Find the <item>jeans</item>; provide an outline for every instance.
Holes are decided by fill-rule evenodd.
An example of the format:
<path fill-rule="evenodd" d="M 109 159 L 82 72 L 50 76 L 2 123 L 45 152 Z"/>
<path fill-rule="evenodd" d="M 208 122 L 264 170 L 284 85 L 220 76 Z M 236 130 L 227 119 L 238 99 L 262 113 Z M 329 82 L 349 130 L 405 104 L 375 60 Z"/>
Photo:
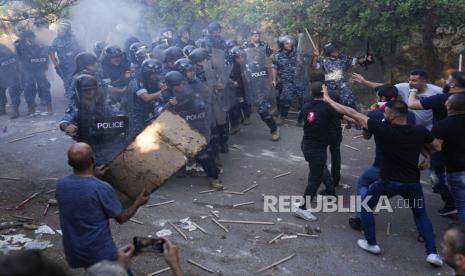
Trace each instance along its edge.
<path fill-rule="evenodd" d="M 408 200 L 410 207 L 412 211 L 417 229 L 419 233 L 424 240 L 427 254 L 437 253 L 435 245 L 432 224 L 429 218 L 428 218 L 425 206 L 426 205 L 421 185 L 420 183 L 404 183 L 380 179 L 371 185 L 365 195 L 371 197 L 367 204 L 373 211 L 381 196 L 384 195 L 388 197 L 399 195 Z M 365 208 L 362 208 L 361 216 L 364 234 L 369 245 L 377 245 L 374 216 L 372 212 L 368 212 Z"/>
<path fill-rule="evenodd" d="M 447 207 L 452 208 L 455 206 L 454 199 L 449 188 L 446 184 L 446 180 L 444 160 L 443 154 L 440 152 L 436 152 L 432 155 L 431 164 L 431 179 L 433 186 L 433 192 L 438 193 L 441 197 L 446 206 Z"/>
<path fill-rule="evenodd" d="M 326 153 L 327 145 L 310 145 L 302 143 L 301 147 L 303 153 L 306 160 L 309 164 L 309 170 L 308 183 L 305 192 L 304 197 L 305 199 L 308 195 L 312 200 L 315 196 L 322 181 L 325 184 L 327 193 L 335 193 L 332 179 L 326 165 L 326 161 L 327 157 Z"/>
<path fill-rule="evenodd" d="M 465 221 L 465 171 L 462 171 L 458 172 L 453 172 L 447 173 L 446 178 L 447 178 L 447 182 L 450 186 L 450 189 L 455 198 L 455 205 L 457 208 L 458 213 L 458 217 L 460 221 Z"/>
<path fill-rule="evenodd" d="M 380 168 L 376 167 L 372 165 L 368 167 L 358 179 L 357 182 L 357 196 L 359 196 L 363 199 L 366 194 L 371 184 L 375 182 L 380 179 Z M 357 218 L 361 218 L 361 213 L 357 211 L 355 215 Z"/>

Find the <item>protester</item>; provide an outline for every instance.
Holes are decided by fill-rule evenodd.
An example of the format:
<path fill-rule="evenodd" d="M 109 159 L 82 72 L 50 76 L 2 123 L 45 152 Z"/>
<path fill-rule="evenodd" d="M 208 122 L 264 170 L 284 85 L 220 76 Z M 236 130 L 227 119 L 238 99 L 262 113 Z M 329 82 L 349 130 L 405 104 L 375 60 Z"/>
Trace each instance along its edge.
<path fill-rule="evenodd" d="M 433 150 L 441 150 L 441 143 L 435 139 L 425 127 L 407 125 L 408 108 L 406 103 L 398 100 L 388 102 L 384 110 L 385 123 L 374 120 L 350 108 L 337 103 L 330 98 L 326 87 L 324 87 L 324 99 L 337 111 L 352 118 L 375 136 L 375 140 L 383 156 L 383 161 L 381 165 L 381 179 L 370 185 L 365 197 L 370 196 L 367 205 L 373 210 L 382 196 L 392 197 L 398 195 L 409 200 L 418 231 L 425 242 L 427 257 L 426 261 L 435 266 L 442 266 L 442 259 L 438 254 L 435 246 L 433 230 L 431 222 L 427 215 L 422 187 L 420 183 L 420 172 L 418 167 L 419 155 L 425 145 Z M 362 208 L 361 218 L 365 239 L 360 239 L 357 243 L 360 248 L 372 254 L 381 254 L 381 249 L 377 243 L 373 211 Z"/>
<path fill-rule="evenodd" d="M 112 218 L 121 224 L 127 221 L 136 213 L 137 209 L 148 201 L 150 195 L 145 191 L 140 194 L 129 208 L 124 209 L 111 185 L 95 177 L 103 175 L 106 169 L 101 167 L 94 168 L 94 157 L 91 147 L 84 143 L 75 143 L 68 149 L 68 163 L 73 169 L 73 174 L 60 178 L 57 183 L 56 196 L 58 203 L 61 228 L 63 232 L 63 243 L 66 259 L 70 267 L 75 268 L 82 267 L 87 268 L 102 260 L 117 260 L 117 250 L 112 238 L 108 220 Z"/>
<path fill-rule="evenodd" d="M 433 130 L 433 135 L 442 142 L 442 153 L 444 158 L 444 162 L 446 170 L 446 178 L 451 190 L 453 196 L 455 200 L 455 206 L 457 207 L 459 220 L 465 221 L 465 137 L 465 93 L 454 93 L 449 97 L 445 104 L 446 110 L 447 108 L 448 117 L 434 125 Z"/>
<path fill-rule="evenodd" d="M 39 276 L 67 276 L 68 274 L 60 267 L 56 264 L 46 258 L 38 251 L 24 251 L 13 254 L 0 257 L 0 275 L 5 276 L 32 276 L 30 275 Z"/>
<path fill-rule="evenodd" d="M 461 275 L 465 275 L 465 224 L 461 223 L 454 223 L 449 225 L 446 231 L 443 236 L 443 239 L 441 243 L 442 249 L 442 253 L 444 258 L 444 262 L 452 268 L 453 268 L 457 276 Z"/>

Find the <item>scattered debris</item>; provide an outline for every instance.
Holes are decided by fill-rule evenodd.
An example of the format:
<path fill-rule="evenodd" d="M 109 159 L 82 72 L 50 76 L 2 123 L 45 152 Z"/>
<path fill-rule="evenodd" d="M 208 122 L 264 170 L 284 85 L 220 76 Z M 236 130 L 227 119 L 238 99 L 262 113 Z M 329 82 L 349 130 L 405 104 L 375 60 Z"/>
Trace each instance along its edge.
<path fill-rule="evenodd" d="M 340 185 L 343 189 L 348 190 L 352 187 L 351 186 L 347 184 L 340 184 Z"/>
<path fill-rule="evenodd" d="M 12 143 L 26 139 L 30 138 L 35 136 L 35 134 L 31 134 L 33 135 L 30 135 L 18 138 L 8 141 L 8 143 Z"/>
<path fill-rule="evenodd" d="M 270 222 L 254 221 L 249 221 L 231 220 L 218 220 L 218 222 L 227 223 L 247 224 L 251 224 L 268 225 L 272 225 L 276 224 L 274 222 Z"/>
<path fill-rule="evenodd" d="M 233 208 L 246 205 L 254 204 L 254 202 L 252 201 L 248 202 L 247 202 L 235 204 L 234 203 Z"/>
<path fill-rule="evenodd" d="M 187 218 L 181 219 L 180 222 L 181 223 L 180 227 L 185 230 L 189 230 L 187 231 L 191 232 L 197 229 L 196 227 L 190 219 L 188 216 Z"/>
<path fill-rule="evenodd" d="M 287 239 L 291 239 L 299 237 L 296 235 L 285 235 L 280 238 L 284 240 Z"/>
<path fill-rule="evenodd" d="M 34 218 L 25 216 L 17 215 L 13 215 L 11 216 L 19 221 L 26 222 L 31 222 L 34 220 L 32 219 Z"/>
<path fill-rule="evenodd" d="M 391 233 L 391 224 L 389 221 L 387 224 L 386 234 L 388 237 Z"/>
<path fill-rule="evenodd" d="M 356 148 L 346 144 L 344 144 L 344 146 L 353 150 L 358 151 L 360 150 Z"/>
<path fill-rule="evenodd" d="M 273 179 L 276 179 L 281 177 L 286 176 L 291 174 L 291 172 L 287 172 L 285 173 L 284 173 L 274 176 Z"/>
<path fill-rule="evenodd" d="M 200 191 L 199 194 L 201 194 L 213 192 L 221 191 L 221 189 L 212 189 L 208 190 Z"/>
<path fill-rule="evenodd" d="M 183 233 L 181 229 L 180 229 L 172 223 L 171 222 L 167 222 L 184 238 L 186 241 L 187 239 L 187 237 L 185 233 Z"/>
<path fill-rule="evenodd" d="M 47 194 L 54 193 L 56 190 L 57 189 L 52 189 L 46 192 L 44 193 Z M 50 178 L 46 179 L 41 179 L 41 181 L 53 180 Z"/>
<path fill-rule="evenodd" d="M 268 242 L 269 244 L 273 243 L 283 236 L 284 234 L 284 232 L 282 232 Z"/>
<path fill-rule="evenodd" d="M 156 231 L 156 235 L 158 238 L 170 236 L 172 235 L 172 232 L 168 229 L 163 229 L 161 230 L 157 232 Z"/>
<path fill-rule="evenodd" d="M 233 148 L 238 150 L 242 150 L 242 147 L 239 146 L 235 144 L 234 144 L 230 146 L 232 147 L 230 148 Z"/>
<path fill-rule="evenodd" d="M 52 246 L 49 241 L 41 241 L 28 238 L 23 234 L 18 234 L 16 235 L 0 235 L 0 252 L 6 254 L 10 251 L 26 249 L 27 250 L 43 250 Z"/>
<path fill-rule="evenodd" d="M 0 224 L 0 230 L 3 230 L 13 228 L 22 227 L 23 225 L 23 223 L 19 222 L 3 222 L 1 223 Z"/>
<path fill-rule="evenodd" d="M 62 230 L 57 230 L 59 229 L 55 230 L 58 234 L 62 236 L 63 235 Z"/>
<path fill-rule="evenodd" d="M 51 241 L 45 241 L 33 240 L 30 242 L 26 243 L 24 249 L 29 250 L 44 250 L 53 246 L 50 242 Z"/>
<path fill-rule="evenodd" d="M 310 225 L 306 224 L 304 227 L 303 233 L 305 234 L 314 235 L 316 233 L 321 233 L 321 228 L 318 226 L 314 228 Z"/>
<path fill-rule="evenodd" d="M 10 177 L 3 176 L 0 176 L 0 179 L 5 180 L 19 181 L 23 179 L 20 178 Z"/>
<path fill-rule="evenodd" d="M 137 224 L 143 225 L 144 223 L 136 219 L 132 218 L 128 219 L 132 222 L 136 223 Z"/>
<path fill-rule="evenodd" d="M 229 230 L 214 218 L 212 217 L 213 222 L 221 228 L 226 232 L 229 232 Z"/>
<path fill-rule="evenodd" d="M 14 209 L 17 210 L 19 209 L 31 200 L 41 193 L 42 192 L 36 192 L 15 207 Z"/>
<path fill-rule="evenodd" d="M 44 208 L 43 216 L 46 216 L 50 207 L 51 206 L 55 206 L 57 205 L 57 201 L 54 199 L 49 199 L 48 203 L 47 204 L 45 210 Z"/>
<path fill-rule="evenodd" d="M 255 184 L 251 186 L 242 191 L 243 195 L 244 194 L 249 191 L 253 189 L 259 185 L 257 184 Z"/>
<path fill-rule="evenodd" d="M 53 138 L 49 138 L 48 141 L 54 142 L 58 139 L 54 137 Z"/>
<path fill-rule="evenodd" d="M 295 234 L 298 236 L 307 237 L 318 238 L 321 236 L 317 235 L 315 235 L 300 233 Z"/>
<path fill-rule="evenodd" d="M 188 259 L 187 262 L 210 273 L 214 273 L 214 271 L 213 270 L 202 265 L 192 260 Z"/>
<path fill-rule="evenodd" d="M 257 273 L 260 273 L 265 271 L 276 266 L 289 260 L 296 256 L 296 255 L 294 252 L 293 254 L 280 260 L 275 262 L 270 265 L 258 270 Z"/>
<path fill-rule="evenodd" d="M 147 276 L 153 276 L 158 275 L 164 272 L 169 271 L 172 269 L 169 267 L 165 267 L 167 268 L 164 268 L 160 270 L 154 272 L 146 275 Z"/>
<path fill-rule="evenodd" d="M 211 209 L 215 208 L 211 205 L 206 205 L 204 206 Z"/>
<path fill-rule="evenodd" d="M 207 231 L 194 222 L 191 223 L 198 229 L 205 234 L 208 234 Z"/>
<path fill-rule="evenodd" d="M 34 231 L 34 234 L 38 235 L 39 234 L 47 234 L 54 235 L 55 233 L 55 231 L 47 225 L 43 224 L 45 225 L 40 225 L 37 230 Z"/>
<path fill-rule="evenodd" d="M 353 139 L 355 139 L 363 137 L 363 135 L 356 135 L 358 136 L 354 136 Z"/>
<path fill-rule="evenodd" d="M 169 201 L 158 203 L 147 205 L 144 207 L 147 208 L 152 207 L 165 205 L 168 204 L 175 202 L 174 200 L 171 200 Z"/>

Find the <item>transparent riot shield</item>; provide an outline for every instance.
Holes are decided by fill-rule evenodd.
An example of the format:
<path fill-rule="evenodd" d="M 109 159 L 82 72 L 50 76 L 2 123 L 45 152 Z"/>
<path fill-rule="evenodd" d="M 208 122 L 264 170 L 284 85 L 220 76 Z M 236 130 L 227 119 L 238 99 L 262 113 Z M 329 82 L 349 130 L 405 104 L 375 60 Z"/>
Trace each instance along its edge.
<path fill-rule="evenodd" d="M 111 161 L 128 146 L 136 134 L 131 133 L 132 117 L 133 113 L 131 111 L 133 105 L 131 100 L 124 104 L 126 105 L 117 107 L 109 105 L 101 88 L 89 91 L 81 92 L 76 101 L 77 109 L 77 128 L 78 126 L 77 139 L 80 142 L 85 142 L 91 146 L 95 155 L 97 165 L 107 164 Z"/>
<path fill-rule="evenodd" d="M 211 51 L 211 62 L 215 77 L 217 81 L 217 89 L 224 89 L 226 86 L 229 79 L 229 76 L 231 72 L 232 66 L 226 63 L 226 60 L 225 51 L 220 49 L 212 48 Z"/>
<path fill-rule="evenodd" d="M 308 94 L 310 86 L 310 78 L 312 57 L 313 51 L 313 47 L 308 36 L 306 34 L 300 33 L 298 37 L 298 41 L 297 54 L 296 72 L 294 81 L 297 87 L 299 87 L 304 93 L 304 95 Z"/>
<path fill-rule="evenodd" d="M 20 74 L 19 69 L 19 62 L 17 56 L 8 48 L 0 43 L 0 87 L 5 88 L 19 84 L 19 78 Z"/>
<path fill-rule="evenodd" d="M 202 134 L 210 142 L 211 128 L 212 123 L 211 110 L 211 94 L 208 89 L 206 85 L 201 82 L 193 82 L 186 84 L 186 95 L 190 95 L 186 102 L 180 99 L 181 103 L 177 111 L 191 126 Z"/>
<path fill-rule="evenodd" d="M 266 55 L 264 48 L 249 48 L 244 50 L 246 54 L 246 60 L 242 67 L 244 86 L 246 94 L 246 100 L 251 104 L 255 104 L 264 101 L 269 101 L 273 102 L 276 98 L 275 91 L 272 87 L 271 82 L 271 68 L 269 59 Z"/>

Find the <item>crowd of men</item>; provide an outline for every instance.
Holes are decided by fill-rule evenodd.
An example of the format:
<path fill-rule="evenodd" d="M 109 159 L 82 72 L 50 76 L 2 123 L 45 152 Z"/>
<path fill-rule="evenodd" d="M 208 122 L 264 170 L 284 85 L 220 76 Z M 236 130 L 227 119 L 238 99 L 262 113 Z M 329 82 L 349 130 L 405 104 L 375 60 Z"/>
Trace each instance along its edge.
<path fill-rule="evenodd" d="M 88 268 L 102 260 L 117 260 L 118 254 L 109 232 L 108 219 L 113 218 L 124 224 L 149 198 L 144 191 L 129 209 L 123 209 L 110 185 L 94 177 L 115 154 L 165 110 L 170 110 L 180 115 L 207 139 L 208 145 L 194 158 L 211 181 L 210 185 L 217 190 L 223 187 L 220 177 L 220 153 L 228 153 L 228 137 L 240 131 L 240 124 L 248 124 L 253 110 L 269 128 L 272 141 L 278 141 L 280 137 L 278 126 L 287 121 L 291 105 L 295 102 L 300 110 L 297 123 L 304 131 L 301 148 L 309 167 L 308 185 L 304 193 L 306 201 L 294 211 L 296 216 L 308 221 L 317 220 L 308 208 L 317 197 L 320 184 L 326 185 L 321 196 L 334 196 L 341 177 L 341 163 L 342 121 L 363 128 L 363 138 L 374 137 L 376 148 L 374 161 L 357 180 L 357 195 L 363 198 L 370 196 L 368 207 L 374 207 L 383 195 L 390 197 L 399 195 L 414 202 L 425 202 L 419 173 L 430 166 L 433 191 L 440 194 L 445 206 L 438 211 L 439 215 L 446 216 L 457 213 L 459 220 L 465 221 L 465 97 L 465 74 L 457 71 L 451 73 L 443 88 L 428 83 L 428 74 L 422 70 L 412 70 L 408 77 L 408 83 L 386 84 L 369 81 L 359 74 L 348 75 L 348 68 L 357 65 L 366 66 L 373 61 L 371 56 L 350 57 L 342 53 L 334 42 L 326 44 L 321 55 L 318 48 L 309 53 L 298 47 L 296 39 L 289 35 L 279 37 L 276 53 L 262 40 L 258 30 L 250 31 L 249 40 L 242 44 L 222 37 L 220 24 L 212 21 L 202 33 L 202 37 L 193 42 L 188 26 L 179 28 L 174 38 L 171 30 L 162 31 L 162 36 L 150 45 L 139 41 L 138 37 L 128 37 L 125 45 L 108 45 L 103 41 L 96 42 L 93 53 L 83 51 L 69 21 L 63 21 L 58 24 L 57 36 L 50 47 L 40 45 L 31 29 L 17 29 L 18 39 L 15 43 L 16 54 L 0 44 L 1 66 L 9 73 L 18 72 L 18 77 L 0 78 L 0 115 L 5 113 L 5 90 L 9 90 L 13 118 L 19 117 L 19 98 L 23 90 L 29 113 L 35 113 L 36 95 L 51 113 L 50 84 L 45 76 L 50 59 L 63 82 L 65 97 L 69 99 L 69 106 L 59 125 L 61 130 L 79 142 L 69 149 L 68 158 L 75 174 L 58 180 L 57 193 L 65 252 L 70 266 Z M 432 224 L 422 203 L 411 205 L 420 240 L 424 240 L 427 254 L 426 262 L 441 267 L 443 262 L 436 249 Z M 358 246 L 373 254 L 382 253 L 376 239 L 373 213 L 362 207 L 349 221 L 350 226 L 358 231 L 363 230 L 365 237 L 357 242 Z M 361 84 L 374 89 L 379 99 L 367 115 L 359 112 L 349 82 L 350 78 Z M 464 240 L 452 241 L 458 233 L 463 235 L 463 226 L 453 226 L 445 237 L 452 247 Z M 128 126 L 102 131 L 95 128 L 95 121 L 110 122 L 117 126 L 120 119 Z M 321 77 L 310 78 L 310 70 L 321 70 Z M 463 257 L 463 245 L 450 251 Z M 327 149 L 331 154 L 331 169 L 327 167 Z M 447 255 L 449 264 L 458 261 Z M 93 213 L 92 219 L 85 216 Z"/>

